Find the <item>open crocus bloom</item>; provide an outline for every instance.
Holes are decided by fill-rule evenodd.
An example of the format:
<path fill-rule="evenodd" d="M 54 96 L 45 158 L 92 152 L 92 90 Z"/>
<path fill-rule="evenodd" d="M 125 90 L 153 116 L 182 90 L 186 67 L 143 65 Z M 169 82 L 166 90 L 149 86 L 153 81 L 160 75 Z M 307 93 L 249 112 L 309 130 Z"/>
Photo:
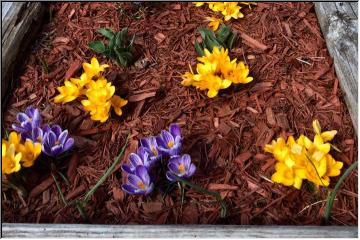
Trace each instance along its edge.
<path fill-rule="evenodd" d="M 156 139 L 158 146 L 158 150 L 163 154 L 167 156 L 172 156 L 177 155 L 180 153 L 181 149 L 181 132 L 180 127 L 176 124 L 171 124 L 169 128 L 169 131 L 163 130 L 162 130 L 160 135 L 156 137 Z"/>
<path fill-rule="evenodd" d="M 102 64 L 100 65 L 98 61 L 94 56 L 91 60 L 91 63 L 83 63 L 83 69 L 89 79 L 91 79 L 94 77 L 99 77 L 101 73 L 101 72 L 106 71 L 104 70 L 110 66 L 106 64 Z"/>
<path fill-rule="evenodd" d="M 130 165 L 124 164 L 121 166 L 122 170 L 128 173 L 129 174 L 134 174 L 137 166 L 143 166 L 150 170 L 156 160 L 152 159 L 150 159 L 149 154 L 144 147 L 140 147 L 137 152 L 137 154 L 133 153 L 132 152 L 129 156 Z"/>
<path fill-rule="evenodd" d="M 19 145 L 19 153 L 20 151 L 22 155 L 21 162 L 23 167 L 32 167 L 35 161 L 41 153 L 41 143 L 30 141 L 32 140 L 27 139 L 24 144 Z"/>
<path fill-rule="evenodd" d="M 168 167 L 169 171 L 167 171 L 166 176 L 169 181 L 178 181 L 173 177 L 174 175 L 180 178 L 188 178 L 192 176 L 195 173 L 196 169 L 195 165 L 191 162 L 191 157 L 187 154 L 185 154 L 181 156 L 176 156 L 172 157 L 169 161 Z"/>
<path fill-rule="evenodd" d="M 26 109 L 25 113 L 21 112 L 17 114 L 17 119 L 20 124 L 19 125 L 15 124 L 12 124 L 12 128 L 16 131 L 21 134 L 22 139 L 24 140 L 31 135 L 32 129 L 37 128 L 35 127 L 40 127 L 41 123 L 41 116 L 39 110 L 30 106 Z"/>
<path fill-rule="evenodd" d="M 59 125 L 55 125 L 51 126 L 45 125 L 44 130 L 44 135 L 42 143 L 42 149 L 44 153 L 50 156 L 55 157 L 67 151 L 72 147 L 74 143 L 74 139 L 68 137 L 68 130 L 66 130 L 62 131 L 61 127 Z"/>
<path fill-rule="evenodd" d="M 161 158 L 161 154 L 158 150 L 158 145 L 155 137 L 148 137 L 150 138 L 145 138 L 140 140 L 140 143 L 143 148 L 150 154 L 150 158 L 153 160 L 158 160 Z"/>
<path fill-rule="evenodd" d="M 129 174 L 128 177 L 128 182 L 122 186 L 123 191 L 124 191 L 129 194 L 136 195 L 147 195 L 152 192 L 154 188 L 154 184 L 151 181 L 148 171 L 146 167 L 139 165 L 141 166 L 137 166 L 134 172 L 134 174 Z"/>

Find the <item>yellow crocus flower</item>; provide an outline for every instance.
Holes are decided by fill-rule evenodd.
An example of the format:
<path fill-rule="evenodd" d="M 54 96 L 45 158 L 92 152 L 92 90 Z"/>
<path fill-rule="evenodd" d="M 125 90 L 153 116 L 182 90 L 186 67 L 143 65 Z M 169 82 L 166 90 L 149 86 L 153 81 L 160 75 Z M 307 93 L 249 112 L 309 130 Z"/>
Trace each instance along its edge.
<path fill-rule="evenodd" d="M 183 75 L 182 76 L 183 81 L 180 83 L 184 86 L 191 86 L 193 84 L 194 80 L 194 74 L 190 64 L 189 65 L 190 72 L 187 72 Z"/>
<path fill-rule="evenodd" d="M 73 83 L 73 82 L 66 80 L 64 84 L 66 85 L 59 87 L 57 87 L 57 89 L 60 93 L 59 95 L 55 96 L 54 101 L 56 103 L 65 103 L 70 102 L 76 99 L 77 97 L 81 95 L 78 86 Z"/>
<path fill-rule="evenodd" d="M 206 20 L 210 22 L 209 23 L 208 26 L 214 31 L 216 31 L 219 27 L 219 26 L 222 22 L 222 20 L 215 17 L 207 17 Z"/>
<path fill-rule="evenodd" d="M 200 7 L 204 5 L 206 3 L 204 2 L 192 2 L 194 3 L 196 7 Z"/>
<path fill-rule="evenodd" d="M 125 106 L 128 102 L 127 100 L 121 98 L 120 96 L 114 95 L 111 99 L 111 105 L 113 106 L 115 113 L 119 116 L 123 115 L 122 114 L 122 112 L 121 107 Z"/>
<path fill-rule="evenodd" d="M 223 8 L 222 13 L 225 17 L 225 21 L 229 21 L 232 18 L 236 19 L 241 18 L 245 17 L 244 16 L 240 11 L 241 7 L 237 5 L 239 4 L 235 2 L 225 2 L 224 5 L 224 10 Z"/>
<path fill-rule="evenodd" d="M 15 148 L 14 144 L 7 144 L 7 143 L 3 141 L 2 144 L 2 173 L 5 174 L 10 174 L 16 172 L 18 172 L 21 168 L 20 161 L 22 157 L 22 154 L 20 153 L 15 153 Z"/>
<path fill-rule="evenodd" d="M 90 83 L 91 79 L 89 79 L 86 73 L 82 73 L 80 77 L 81 78 L 70 78 L 70 81 L 76 85 L 79 89 L 82 95 L 83 93 L 84 95 L 83 88 L 87 86 L 86 85 Z"/>
<path fill-rule="evenodd" d="M 293 186 L 298 189 L 300 189 L 301 188 L 303 179 L 306 177 L 304 169 L 297 169 L 292 167 L 288 167 L 285 163 L 282 162 L 278 162 L 275 166 L 275 168 L 276 172 L 272 175 L 271 180 L 274 182 L 282 184 L 286 186 Z"/>
<path fill-rule="evenodd" d="M 24 144 L 20 144 L 19 147 L 19 152 L 21 152 L 22 156 L 21 160 L 22 164 L 22 166 L 26 167 L 30 167 L 33 166 L 34 163 L 37 158 L 41 153 L 41 144 L 36 142 L 36 143 L 28 139 L 29 140 L 26 140 Z"/>
<path fill-rule="evenodd" d="M 13 131 L 9 134 L 9 138 L 7 142 L 7 145 L 13 144 L 15 148 L 16 152 L 20 144 L 21 136 L 19 133 Z M 3 143 L 5 141 L 7 141 L 3 139 Z"/>
<path fill-rule="evenodd" d="M 289 154 L 290 150 L 289 149 L 286 145 L 286 143 L 284 139 L 280 137 L 281 138 L 277 138 L 277 140 L 272 140 L 271 144 L 266 144 L 264 148 L 265 151 L 273 154 L 276 160 L 277 159 L 279 161 L 284 162 L 286 158 Z"/>
<path fill-rule="evenodd" d="M 312 124 L 315 134 L 320 136 L 321 137 L 323 142 L 328 142 L 332 140 L 335 136 L 338 133 L 336 132 L 338 131 L 334 130 L 329 131 L 321 132 L 321 127 L 319 122 L 317 119 L 313 121 Z"/>
<path fill-rule="evenodd" d="M 85 111 L 90 111 L 91 119 L 96 121 L 105 122 L 109 117 L 109 113 L 111 105 L 111 99 L 115 91 L 115 87 L 111 85 L 112 84 L 102 77 L 96 81 L 91 81 L 88 85 L 88 89 L 86 92 L 87 100 L 82 100 L 81 102 L 84 107 Z"/>
<path fill-rule="evenodd" d="M 111 99 L 115 92 L 115 87 L 111 85 L 111 82 L 106 82 L 108 81 L 104 78 L 102 76 L 99 80 L 95 81 L 91 81 L 88 85 L 88 90 L 86 91 L 86 95 L 89 99 L 95 103 L 97 103 L 101 104 Z"/>
<path fill-rule="evenodd" d="M 225 6 L 226 5 L 222 2 L 208 2 L 208 5 L 210 9 L 216 12 L 220 12 L 224 10 Z"/>
<path fill-rule="evenodd" d="M 100 77 L 101 72 L 106 71 L 104 70 L 110 66 L 106 64 L 104 64 L 100 65 L 98 61 L 94 56 L 91 60 L 91 63 L 83 63 L 83 69 L 86 74 L 88 78 L 88 79 L 92 79 L 94 77 L 98 78 L 99 77 Z"/>

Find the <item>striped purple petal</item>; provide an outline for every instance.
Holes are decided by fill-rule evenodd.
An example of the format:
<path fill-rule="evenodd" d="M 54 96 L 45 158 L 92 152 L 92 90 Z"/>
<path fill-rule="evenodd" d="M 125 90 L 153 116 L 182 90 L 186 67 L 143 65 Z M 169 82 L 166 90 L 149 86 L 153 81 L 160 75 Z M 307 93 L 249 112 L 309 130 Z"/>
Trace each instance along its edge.
<path fill-rule="evenodd" d="M 72 138 L 68 138 L 63 146 L 63 152 L 67 151 L 72 148 L 72 147 L 74 144 L 74 139 Z"/>
<path fill-rule="evenodd" d="M 148 173 L 148 170 L 143 166 L 137 166 L 135 170 L 136 175 L 140 178 L 145 185 L 148 186 L 150 185 L 150 177 Z"/>
<path fill-rule="evenodd" d="M 64 130 L 63 133 L 62 131 L 58 137 L 58 141 L 63 145 L 65 145 L 66 139 L 67 141 L 68 134 L 68 130 Z"/>
<path fill-rule="evenodd" d="M 181 138 L 181 130 L 179 126 L 177 124 L 173 123 L 174 124 L 170 124 L 169 128 L 170 132 L 174 138 L 179 137 Z"/>
<path fill-rule="evenodd" d="M 58 138 L 62 132 L 62 130 L 60 126 L 58 125 L 53 125 L 52 127 L 51 125 L 51 130 L 54 134 L 55 132 L 56 137 Z"/>

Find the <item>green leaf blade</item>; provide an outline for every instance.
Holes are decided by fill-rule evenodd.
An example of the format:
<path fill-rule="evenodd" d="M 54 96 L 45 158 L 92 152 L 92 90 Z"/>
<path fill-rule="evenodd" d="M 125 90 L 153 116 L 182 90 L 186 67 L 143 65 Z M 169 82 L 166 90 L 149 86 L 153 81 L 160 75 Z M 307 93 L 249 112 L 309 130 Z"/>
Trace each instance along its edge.
<path fill-rule="evenodd" d="M 88 46 L 89 48 L 98 53 L 104 53 L 106 50 L 106 48 L 103 42 L 99 41 L 93 41 L 89 43 Z"/>

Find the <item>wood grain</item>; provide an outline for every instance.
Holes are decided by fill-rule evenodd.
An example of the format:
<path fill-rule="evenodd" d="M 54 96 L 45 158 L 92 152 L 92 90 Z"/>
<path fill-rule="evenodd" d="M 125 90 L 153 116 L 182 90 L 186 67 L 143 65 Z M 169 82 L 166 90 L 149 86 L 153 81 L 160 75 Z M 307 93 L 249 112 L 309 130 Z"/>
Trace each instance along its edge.
<path fill-rule="evenodd" d="M 330 54 L 333 58 L 336 72 L 340 83 L 340 86 L 344 93 L 344 97 L 352 119 L 354 127 L 357 133 L 358 111 L 358 32 L 358 2 L 316 2 L 315 7 L 319 22 Z"/>
<path fill-rule="evenodd" d="M 1 70 L 2 74 L 1 81 L 1 97 L 2 101 L 8 92 L 12 90 L 8 88 L 12 85 L 13 76 L 18 73 L 15 69 L 16 64 L 22 61 L 21 57 L 26 48 L 31 42 L 40 26 L 43 14 L 43 4 L 39 3 L 21 2 L 1 2 L 2 10 L 2 66 Z"/>
<path fill-rule="evenodd" d="M 316 238 L 320 237 L 325 238 L 354 238 L 358 236 L 358 231 L 357 227 L 330 226 L 297 226 L 249 226 L 219 225 L 125 225 L 97 225 L 75 224 L 16 224 L 4 223 L 2 226 L 2 237 L 26 237 L 39 238 L 48 237 L 75 238 L 79 237 L 104 238 L 155 238 L 159 237 L 166 238 L 215 238 L 219 237 L 224 238 L 256 238 L 261 237 L 284 238 Z"/>

